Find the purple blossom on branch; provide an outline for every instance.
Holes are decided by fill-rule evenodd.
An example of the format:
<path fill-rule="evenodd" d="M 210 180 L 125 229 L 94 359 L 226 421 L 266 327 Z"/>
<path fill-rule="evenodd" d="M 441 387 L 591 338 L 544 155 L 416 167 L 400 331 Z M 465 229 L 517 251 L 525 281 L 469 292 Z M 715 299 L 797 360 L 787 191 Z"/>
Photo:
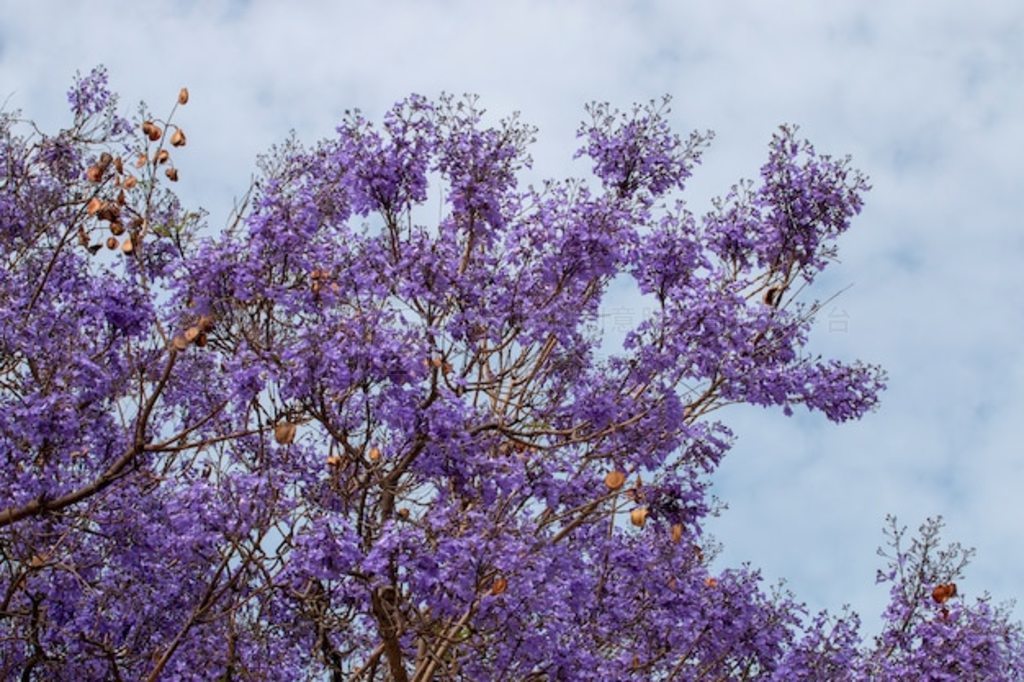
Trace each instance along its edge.
<path fill-rule="evenodd" d="M 894 522 L 882 581 L 892 588 L 882 635 L 863 642 L 856 614 L 810 616 L 792 594 L 766 587 L 753 566 L 712 573 L 701 541 L 704 519 L 714 510 L 706 489 L 733 436 L 712 413 L 732 402 L 817 410 L 834 422 L 856 419 L 875 409 L 886 377 L 877 366 L 811 357 L 804 350 L 818 303 L 797 300 L 796 277 L 810 280 L 831 260 L 868 184 L 848 163 L 823 156 L 786 126 L 772 140 L 759 183 L 740 181 L 701 218 L 676 201 L 711 135 L 676 136 L 666 100 L 621 113 L 594 103 L 579 133 L 600 187 L 573 178 L 520 186 L 535 131 L 514 116 L 490 124 L 476 99 L 408 97 L 375 124 L 357 112 L 346 115 L 334 138 L 306 147 L 292 140 L 268 153 L 229 230 L 214 235 L 169 189 L 189 163 L 179 109 L 190 99 L 184 88 L 165 118 L 143 109 L 132 126 L 119 117 L 102 68 L 78 80 L 69 97 L 74 124 L 51 137 L 23 131 L 15 115 L 0 119 L 0 677 L 27 679 L 638 680 L 1019 679 L 1024 673 L 1020 627 L 986 597 L 970 601 L 955 589 L 968 555 L 939 543 L 939 522 L 929 520 L 910 544 Z M 613 278 L 628 275 L 658 304 L 605 360 L 591 326 Z"/>

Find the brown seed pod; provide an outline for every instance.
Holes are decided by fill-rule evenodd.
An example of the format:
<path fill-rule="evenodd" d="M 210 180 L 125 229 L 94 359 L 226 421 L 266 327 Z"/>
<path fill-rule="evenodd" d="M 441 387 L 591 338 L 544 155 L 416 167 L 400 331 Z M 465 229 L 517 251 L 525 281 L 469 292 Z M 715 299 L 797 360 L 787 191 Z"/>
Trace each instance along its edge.
<path fill-rule="evenodd" d="M 186 142 L 186 138 L 182 130 L 178 127 L 172 135 L 170 139 L 172 146 L 179 147 L 185 146 Z"/>
<path fill-rule="evenodd" d="M 608 489 L 614 491 L 620 489 L 625 482 L 626 478 L 625 473 L 617 470 L 612 470 L 605 476 L 604 483 Z"/>
<path fill-rule="evenodd" d="M 430 360 L 431 365 L 433 368 L 440 369 L 443 364 L 442 358 L 438 356 L 439 357 L 432 357 Z"/>
<path fill-rule="evenodd" d="M 341 456 L 334 454 L 327 456 L 326 461 L 329 467 L 337 467 L 341 465 L 342 461 Z"/>
<path fill-rule="evenodd" d="M 135 164 L 136 168 L 143 168 L 148 162 L 148 158 L 146 154 L 140 153 L 137 157 Z"/>
<path fill-rule="evenodd" d="M 932 591 L 932 597 L 935 602 L 942 604 L 949 600 L 951 598 L 956 596 L 957 590 L 955 583 L 951 583 L 941 584 L 937 585 Z"/>
<path fill-rule="evenodd" d="M 118 174 L 123 174 L 124 172 L 123 159 L 119 156 L 114 159 L 114 165 L 115 169 Z"/>
<path fill-rule="evenodd" d="M 683 533 L 683 527 L 681 523 L 676 523 L 671 526 L 671 538 L 672 542 L 678 544 L 681 540 Z"/>
<path fill-rule="evenodd" d="M 630 518 L 632 525 L 639 527 L 643 527 L 648 515 L 648 509 L 645 507 L 637 507 L 631 511 Z"/>
<path fill-rule="evenodd" d="M 201 332 L 198 336 L 195 341 L 195 345 L 199 347 L 205 347 L 208 341 L 207 336 L 205 332 Z"/>
<path fill-rule="evenodd" d="M 507 590 L 508 582 L 506 578 L 498 576 L 493 582 L 491 586 L 490 593 L 493 597 L 502 594 Z"/>
<path fill-rule="evenodd" d="M 122 223 L 118 221 L 111 221 L 109 228 L 112 234 L 116 236 L 119 236 L 124 233 L 125 229 Z"/>
<path fill-rule="evenodd" d="M 99 166 L 93 165 L 88 168 L 86 172 L 86 176 L 89 181 L 94 183 L 98 183 L 102 181 L 103 171 Z"/>
<path fill-rule="evenodd" d="M 187 349 L 188 345 L 189 345 L 187 339 L 182 335 L 176 335 L 172 340 L 172 344 L 175 349 L 179 351 L 183 351 Z"/>
<path fill-rule="evenodd" d="M 704 583 L 706 587 L 713 588 L 717 586 L 718 582 L 716 578 L 709 576 L 705 578 Z"/>
<path fill-rule="evenodd" d="M 201 315 L 197 323 L 203 332 L 212 330 L 214 326 L 214 318 L 209 315 Z"/>
<path fill-rule="evenodd" d="M 193 326 L 186 329 L 184 333 L 185 338 L 191 343 L 197 339 L 201 332 L 198 326 Z"/>
<path fill-rule="evenodd" d="M 189 100 L 189 92 L 186 87 L 182 87 L 179 91 L 178 96 L 178 101 L 179 105 L 186 105 Z"/>
<path fill-rule="evenodd" d="M 781 300 L 784 289 L 782 287 L 772 286 L 765 291 L 763 299 L 765 304 L 773 307 L 777 307 Z"/>
<path fill-rule="evenodd" d="M 113 236 L 107 238 L 106 243 L 107 248 L 111 250 L 115 250 L 119 247 L 119 242 L 117 238 Z"/>
<path fill-rule="evenodd" d="M 137 180 L 135 176 L 129 175 L 123 180 L 123 187 L 129 190 L 133 189 L 137 185 Z"/>
<path fill-rule="evenodd" d="M 160 149 L 154 157 L 154 165 L 159 164 L 164 164 L 168 162 L 170 158 L 169 150 L 164 149 Z"/>
<path fill-rule="evenodd" d="M 294 439 L 297 429 L 296 424 L 286 421 L 276 424 L 274 431 L 274 436 L 277 443 L 283 445 L 290 444 Z"/>
<path fill-rule="evenodd" d="M 116 200 L 118 205 L 123 206 L 126 204 L 126 198 L 125 194 L 123 190 L 121 190 L 118 195 Z"/>
<path fill-rule="evenodd" d="M 87 204 L 86 208 L 88 215 L 95 215 L 99 210 L 102 207 L 103 203 L 100 199 L 96 197 L 92 197 Z"/>
<path fill-rule="evenodd" d="M 151 121 L 145 121 L 142 126 L 142 131 L 147 136 L 150 141 L 158 141 L 162 135 L 162 131 L 159 126 L 158 126 Z"/>
<path fill-rule="evenodd" d="M 376 462 L 381 458 L 381 451 L 378 447 L 374 446 L 369 451 L 368 456 L 370 460 Z"/>
<path fill-rule="evenodd" d="M 107 169 L 112 162 L 113 158 L 111 154 L 107 152 L 103 152 L 100 156 L 98 164 L 100 168 L 104 170 Z"/>
<path fill-rule="evenodd" d="M 172 182 L 176 182 L 178 179 L 178 173 L 176 168 L 173 167 L 166 169 L 165 174 Z"/>
<path fill-rule="evenodd" d="M 133 253 L 134 249 L 133 241 L 131 237 L 127 237 L 124 241 L 121 246 L 122 252 L 127 255 Z"/>
<path fill-rule="evenodd" d="M 112 222 L 118 219 L 120 215 L 120 208 L 116 203 L 108 202 L 103 202 L 96 214 L 99 219 Z"/>

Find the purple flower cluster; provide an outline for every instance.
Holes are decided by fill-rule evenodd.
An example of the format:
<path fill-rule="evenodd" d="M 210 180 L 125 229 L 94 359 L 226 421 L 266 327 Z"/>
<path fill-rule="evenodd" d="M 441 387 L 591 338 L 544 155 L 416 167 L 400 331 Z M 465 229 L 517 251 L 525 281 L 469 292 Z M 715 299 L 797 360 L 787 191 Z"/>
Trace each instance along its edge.
<path fill-rule="evenodd" d="M 967 555 L 938 543 L 939 522 L 928 522 L 911 545 L 893 525 L 884 631 L 873 643 L 861 639 L 855 614 L 809 616 L 792 594 L 766 587 L 752 566 L 712 573 L 700 531 L 712 507 L 707 487 L 733 436 L 711 413 L 731 402 L 819 410 L 834 422 L 859 418 L 876 406 L 885 376 L 877 366 L 810 357 L 804 350 L 817 304 L 796 301 L 795 278 L 811 279 L 826 265 L 867 187 L 863 177 L 783 130 L 772 140 L 759 187 L 742 181 L 703 218 L 667 196 L 683 188 L 709 135 L 680 138 L 671 131 L 667 101 L 621 113 L 593 104 L 579 134 L 601 186 L 571 179 L 519 186 L 535 131 L 513 116 L 490 125 L 474 98 L 406 98 L 375 123 L 348 113 L 333 138 L 307 148 L 292 140 L 266 155 L 247 202 L 230 229 L 215 235 L 167 189 L 161 133 L 177 124 L 143 114 L 147 125 L 121 126 L 102 69 L 78 81 L 70 96 L 74 125 L 52 137 L 21 133 L 16 117 L 0 116 L 0 565 L 0 677 L 27 679 L 637 680 L 1018 679 L 1024 674 L 1020 628 L 986 598 L 970 602 L 955 590 Z M 607 358 L 593 324 L 614 278 L 629 276 L 657 305 Z"/>

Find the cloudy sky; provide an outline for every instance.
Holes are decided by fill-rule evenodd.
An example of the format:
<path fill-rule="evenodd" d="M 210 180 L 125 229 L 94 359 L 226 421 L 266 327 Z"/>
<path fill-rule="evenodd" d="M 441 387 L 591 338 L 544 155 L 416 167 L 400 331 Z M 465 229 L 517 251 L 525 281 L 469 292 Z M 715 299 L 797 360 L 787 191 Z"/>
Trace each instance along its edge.
<path fill-rule="evenodd" d="M 126 109 L 144 99 L 158 112 L 169 109 L 180 85 L 188 85 L 193 99 L 180 118 L 191 143 L 180 161 L 182 198 L 209 208 L 211 225 L 223 225 L 233 198 L 246 189 L 256 155 L 294 130 L 306 142 L 329 135 L 344 109 L 359 108 L 372 118 L 409 93 L 475 92 L 496 116 L 517 110 L 542 130 L 534 154 L 539 176 L 581 175 L 587 169 L 570 161 L 583 103 L 597 98 L 624 107 L 668 93 L 674 97 L 674 119 L 680 131 L 714 129 L 717 138 L 690 186 L 688 199 L 697 211 L 738 178 L 756 176 L 772 131 L 782 122 L 797 123 L 822 152 L 849 155 L 873 179 L 865 210 L 841 243 L 842 262 L 811 292 L 822 299 L 852 284 L 817 321 L 812 342 L 815 352 L 880 363 L 888 369 L 891 383 L 880 410 L 857 424 L 836 427 L 818 416 L 739 408 L 724 416 L 740 439 L 715 478 L 715 490 L 730 506 L 710 527 L 724 547 L 721 565 L 753 561 L 771 582 L 783 578 L 814 609 L 852 604 L 874 632 L 886 594 L 873 584 L 884 516 L 890 511 L 914 527 L 927 515 L 944 515 L 949 537 L 977 547 L 978 555 L 961 589 L 972 597 L 988 590 L 997 601 L 1024 597 L 1018 581 L 1024 562 L 1024 446 L 1024 307 L 1020 295 L 1024 288 L 1024 5 L 1014 1 L 678 2 L 211 2 L 87 3 L 0 0 L 0 100 L 52 129 L 66 121 L 64 94 L 75 72 L 104 63 Z M 609 321 L 640 315 L 640 303 L 621 294 L 608 304 Z"/>

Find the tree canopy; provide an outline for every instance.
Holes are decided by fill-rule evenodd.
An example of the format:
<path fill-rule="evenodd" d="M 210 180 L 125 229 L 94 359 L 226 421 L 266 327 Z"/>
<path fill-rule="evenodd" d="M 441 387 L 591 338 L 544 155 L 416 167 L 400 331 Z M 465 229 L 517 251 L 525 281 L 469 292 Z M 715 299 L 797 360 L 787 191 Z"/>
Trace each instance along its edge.
<path fill-rule="evenodd" d="M 58 133 L 44 133 L 11 112 L 0 114 L 0 673 L 5 679 L 436 680 L 1007 679 L 1024 675 L 1020 629 L 985 597 L 969 603 L 955 588 L 970 552 L 939 543 L 939 520 L 927 521 L 913 540 L 893 521 L 881 580 L 892 588 L 883 633 L 864 643 L 856 614 L 809 614 L 792 594 L 765 586 L 752 566 L 711 572 L 700 529 L 711 508 L 707 487 L 732 438 L 718 408 L 740 403 L 816 411 L 835 423 L 859 418 L 875 408 L 886 377 L 878 366 L 813 357 L 805 349 L 817 304 L 800 293 L 836 256 L 836 241 L 860 210 L 868 182 L 847 160 L 822 154 L 786 125 L 771 140 L 758 179 L 739 181 L 699 217 L 679 197 L 712 135 L 672 132 L 667 99 L 620 112 L 605 104 L 590 104 L 577 134 L 594 176 L 522 185 L 535 130 L 514 115 L 492 123 L 474 98 L 409 96 L 376 123 L 348 111 L 333 137 L 308 147 L 291 139 L 262 158 L 256 180 L 224 231 L 211 230 L 201 211 L 185 207 L 170 188 L 189 168 L 183 88 L 165 119 L 143 109 L 125 119 L 101 69 L 94 69 L 69 91 L 72 122 Z M 653 305 L 618 348 L 603 352 L 599 309 L 616 277 L 631 279 Z"/>

